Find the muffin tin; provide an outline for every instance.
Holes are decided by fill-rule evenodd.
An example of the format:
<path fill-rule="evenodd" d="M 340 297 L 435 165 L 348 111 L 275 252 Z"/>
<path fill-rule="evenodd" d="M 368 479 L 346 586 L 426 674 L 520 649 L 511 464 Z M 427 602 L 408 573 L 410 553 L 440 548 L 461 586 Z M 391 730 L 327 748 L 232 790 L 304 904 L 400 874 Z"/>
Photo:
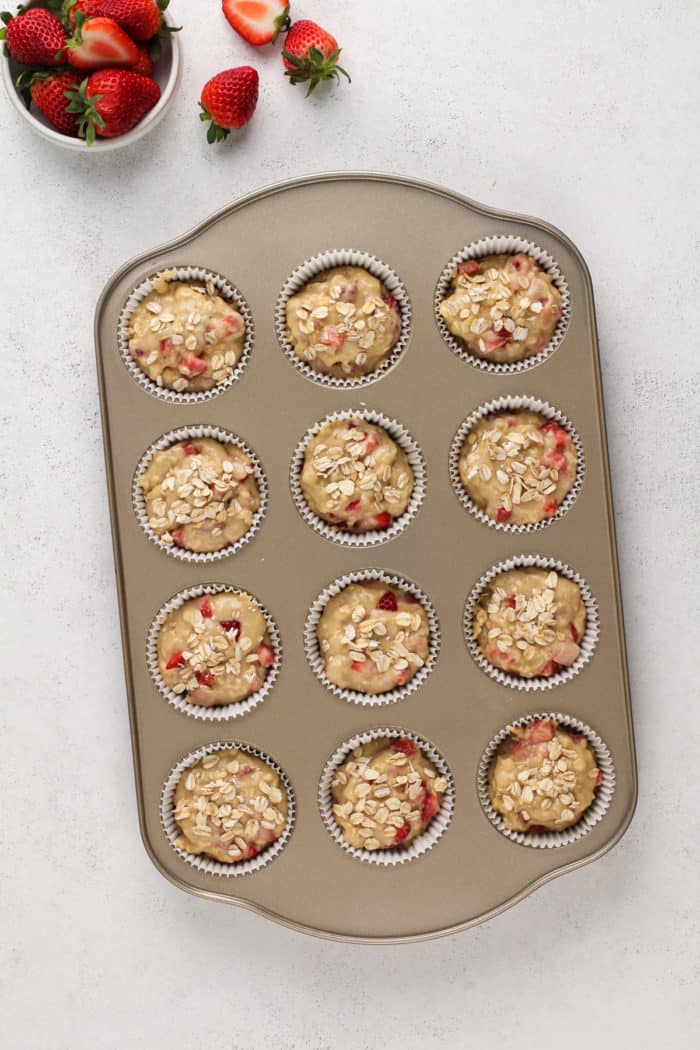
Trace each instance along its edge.
<path fill-rule="evenodd" d="M 180 239 L 130 261 L 109 280 L 97 307 L 95 330 L 109 493 L 140 823 L 146 849 L 157 868 L 178 887 L 201 896 L 244 906 L 296 929 L 341 940 L 384 943 L 426 939 L 474 925 L 508 907 L 551 878 L 594 859 L 616 844 L 630 823 L 636 800 L 636 771 L 591 281 L 582 257 L 567 238 L 545 222 L 489 210 L 443 188 L 387 175 L 334 174 L 306 178 L 264 189 L 229 206 Z M 425 497 L 413 520 L 397 536 L 370 547 L 340 545 L 314 531 L 299 514 L 290 492 L 290 469 L 299 438 L 325 416 L 345 410 L 369 410 L 401 422 L 414 438 L 425 461 Z M 289 362 L 276 337 L 275 314 L 281 291 L 300 265 L 326 252 L 365 251 L 390 266 L 407 290 L 411 313 L 411 338 L 395 365 L 374 380 L 346 389 L 311 381 Z M 173 707 L 158 691 L 148 671 L 148 629 L 164 603 L 181 591 L 210 583 L 245 589 L 264 605 L 279 629 L 283 648 L 277 680 L 259 703 L 236 719 L 208 722 Z M 238 289 L 253 313 L 255 336 L 249 359 L 231 387 L 204 402 L 173 402 L 154 396 L 135 380 L 119 354 L 119 320 L 133 290 L 157 271 L 175 266 L 212 270 Z M 545 529 L 517 532 L 488 527 L 464 508 L 451 485 L 449 465 L 451 443 L 461 423 L 484 403 L 513 395 L 541 399 L 566 416 L 583 444 L 585 471 L 580 492 L 565 512 Z M 567 564 L 586 581 L 597 604 L 599 639 L 582 672 L 546 691 L 510 689 L 481 671 L 469 652 L 462 625 L 465 603 L 476 582 L 498 563 L 523 556 L 539 556 Z M 335 579 L 362 570 L 375 570 L 416 583 L 429 597 L 440 624 L 440 650 L 431 671 L 413 692 L 391 705 L 358 705 L 333 694 L 315 675 L 305 655 L 304 625 L 315 600 Z M 258 456 L 269 493 L 259 530 L 236 552 L 213 562 L 170 558 L 141 529 L 131 498 L 135 472 L 144 453 L 170 430 L 217 426 L 235 434 Z M 580 837 L 555 849 L 530 849 L 508 838 L 488 820 L 479 797 L 479 768 L 486 748 L 508 723 L 543 710 L 543 706 L 592 727 L 609 751 L 615 774 L 604 813 Z M 391 866 L 363 863 L 336 843 L 323 823 L 318 797 L 325 766 L 347 740 L 378 728 L 399 729 L 425 739 L 442 757 L 453 778 L 451 820 L 431 849 Z M 471 367 L 447 345 L 435 320 L 435 295 L 444 266 L 467 246 L 494 236 L 525 240 L 553 259 L 566 282 L 569 298 L 566 328 L 557 347 L 533 367 L 495 372 Z M 295 801 L 287 843 L 270 861 L 236 877 L 193 866 L 172 847 L 161 820 L 161 799 L 172 770 L 187 756 L 206 745 L 240 743 L 271 756 L 289 780 Z"/>

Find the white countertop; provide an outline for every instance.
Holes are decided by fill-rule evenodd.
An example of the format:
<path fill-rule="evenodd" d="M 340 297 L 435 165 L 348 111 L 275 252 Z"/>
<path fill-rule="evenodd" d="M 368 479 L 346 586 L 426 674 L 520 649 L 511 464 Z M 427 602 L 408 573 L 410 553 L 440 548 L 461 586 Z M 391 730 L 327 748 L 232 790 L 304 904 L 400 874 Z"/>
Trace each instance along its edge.
<path fill-rule="evenodd" d="M 227 29 L 215 3 L 177 1 L 173 13 L 184 24 L 185 74 L 174 110 L 139 147 L 98 158 L 66 155 L 33 136 L 3 98 L 0 109 L 3 149 L 2 248 L 4 669 L 9 679 L 0 710 L 3 744 L 0 871 L 0 1029 L 6 1050 L 165 1050 L 193 1046 L 214 1050 L 323 1050 L 517 1046 L 528 1048 L 689 1047 L 700 1037 L 697 986 L 700 970 L 698 809 L 691 784 L 700 742 L 695 666 L 699 582 L 697 570 L 698 338 L 692 314 L 698 292 L 699 9 L 692 0 L 468 3 L 446 0 L 430 6 L 430 25 L 421 26 L 422 3 L 358 0 L 349 5 L 297 0 L 295 13 L 327 22 L 341 40 L 353 83 L 307 99 L 282 79 L 277 53 L 253 53 Z M 640 799 L 636 817 L 622 844 L 600 861 L 554 882 L 485 926 L 440 941 L 393 948 L 352 947 L 305 938 L 244 911 L 202 901 L 176 890 L 151 867 L 138 835 L 92 342 L 93 306 L 106 279 L 125 259 L 179 234 L 242 193 L 301 173 L 339 169 L 380 170 L 436 181 L 492 206 L 541 216 L 567 232 L 588 259 L 596 293 L 640 772 Z M 251 61 L 261 70 L 261 101 L 251 126 L 223 148 L 208 148 L 196 110 L 201 84 L 218 69 Z"/>

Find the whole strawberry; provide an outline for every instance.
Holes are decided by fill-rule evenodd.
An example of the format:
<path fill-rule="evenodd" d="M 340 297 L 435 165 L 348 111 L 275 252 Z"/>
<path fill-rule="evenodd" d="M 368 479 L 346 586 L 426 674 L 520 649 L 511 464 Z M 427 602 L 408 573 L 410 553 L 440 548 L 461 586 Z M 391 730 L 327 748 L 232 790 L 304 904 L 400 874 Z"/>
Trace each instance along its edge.
<path fill-rule="evenodd" d="M 28 90 L 32 103 L 59 132 L 77 138 L 79 130 L 77 117 L 68 111 L 69 100 L 67 92 L 76 88 L 80 83 L 81 77 L 77 72 L 70 70 L 60 70 L 34 73 L 26 70 L 17 80 L 18 87 L 24 91 Z"/>
<path fill-rule="evenodd" d="M 221 72 L 207 82 L 202 91 L 200 104 L 203 111 L 200 115 L 201 121 L 211 121 L 207 135 L 208 142 L 213 143 L 224 140 L 229 134 L 230 129 L 239 128 L 248 123 L 254 114 L 258 98 L 259 79 L 256 70 L 248 66 L 241 66 Z"/>
<path fill-rule="evenodd" d="M 290 27 L 289 4 L 286 0 L 222 0 L 223 13 L 232 28 L 249 43 L 255 46 L 260 46 L 276 41 L 278 34 Z"/>
<path fill-rule="evenodd" d="M 70 100 L 67 111 L 79 115 L 79 133 L 89 145 L 93 145 L 96 137 L 117 137 L 131 130 L 160 99 L 160 89 L 157 83 L 148 77 L 122 69 L 104 69 L 96 72 L 83 80 L 79 88 L 69 92 Z"/>
<path fill-rule="evenodd" d="M 54 66 L 61 65 L 65 60 L 62 53 L 66 43 L 66 34 L 60 20 L 44 8 L 33 8 L 13 17 L 8 12 L 3 12 L 1 17 L 6 26 L 0 31 L 0 39 L 4 39 L 10 56 L 16 61 L 28 65 Z"/>
<path fill-rule="evenodd" d="M 339 82 L 341 73 L 350 82 L 350 75 L 337 64 L 341 51 L 335 38 L 320 26 L 309 20 L 301 20 L 293 24 L 286 37 L 282 56 L 287 76 L 292 84 L 308 83 L 307 97 L 322 80 L 333 79 Z"/>
<path fill-rule="evenodd" d="M 76 13 L 80 13 L 86 15 L 110 17 L 115 21 L 136 41 L 150 40 L 161 29 L 163 12 L 167 7 L 170 0 L 66 0 L 63 6 L 63 16 L 75 24 Z"/>

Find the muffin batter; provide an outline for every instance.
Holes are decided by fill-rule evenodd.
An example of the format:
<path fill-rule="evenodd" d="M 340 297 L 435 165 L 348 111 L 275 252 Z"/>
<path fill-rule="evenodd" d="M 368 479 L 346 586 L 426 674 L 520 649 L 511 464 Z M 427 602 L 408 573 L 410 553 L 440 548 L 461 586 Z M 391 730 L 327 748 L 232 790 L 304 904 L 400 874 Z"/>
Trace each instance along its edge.
<path fill-rule="evenodd" d="M 586 612 L 579 587 L 573 582 L 551 570 L 523 567 L 502 573 L 495 578 L 481 597 L 474 616 L 473 635 L 481 652 L 491 664 L 513 675 L 527 678 L 553 675 L 563 667 L 572 665 L 581 652 L 579 643 L 586 625 Z"/>
<path fill-rule="evenodd" d="M 371 851 L 407 845 L 424 832 L 440 809 L 441 799 L 447 787 L 447 779 L 438 775 L 413 740 L 406 738 L 386 738 L 360 745 L 336 771 L 332 784 L 333 814 L 346 842 L 352 847 Z"/>
<path fill-rule="evenodd" d="M 510 727 L 511 737 L 500 745 L 489 772 L 489 798 L 495 810 L 501 814 L 506 828 L 516 831 L 545 830 L 559 831 L 576 823 L 593 802 L 596 790 L 602 781 L 602 774 L 597 767 L 594 753 L 585 737 L 562 730 L 551 718 L 530 723 L 525 727 Z"/>
<path fill-rule="evenodd" d="M 285 827 L 288 813 L 288 799 L 279 775 L 264 761 L 240 750 L 226 749 L 206 756 L 189 769 L 184 770 L 175 792 L 175 819 L 182 833 L 175 844 L 190 854 L 204 854 L 222 863 L 233 863 L 253 858 L 279 838 Z"/>
<path fill-rule="evenodd" d="M 413 490 L 414 476 L 405 454 L 383 428 L 358 419 L 329 422 L 307 443 L 300 483 L 310 509 L 325 521 L 351 531 L 360 532 L 386 528 L 406 510 Z"/>
<path fill-rule="evenodd" d="M 370 694 L 379 694 L 406 685 L 429 659 L 429 621 L 424 608 L 407 592 L 379 581 L 369 581 L 349 585 L 328 601 L 320 618 L 317 631 L 326 677 L 338 687 Z"/>
<path fill-rule="evenodd" d="M 529 255 L 520 253 L 487 256 L 481 259 L 469 259 L 459 265 L 452 279 L 452 292 L 440 305 L 440 312 L 450 332 L 463 341 L 468 351 L 478 357 L 494 362 L 516 362 L 537 354 L 549 343 L 561 314 L 561 296 L 552 279 Z"/>
<path fill-rule="evenodd" d="M 238 311 L 217 293 L 211 281 L 202 284 L 169 280 L 173 272 L 166 272 L 160 276 L 152 292 L 139 302 L 131 316 L 127 331 L 129 354 L 151 381 L 175 391 L 206 391 L 226 382 L 232 374 L 241 356 L 245 335 L 245 321 Z"/>
<path fill-rule="evenodd" d="M 206 438 L 195 438 L 179 442 L 164 450 L 156 451 L 140 482 L 145 495 L 149 526 L 164 542 L 195 552 L 212 552 L 220 550 L 240 539 L 249 529 L 260 503 L 259 490 L 253 474 L 253 463 L 249 456 L 238 447 Z"/>
<path fill-rule="evenodd" d="M 496 522 L 514 524 L 536 523 L 554 515 L 575 481 L 577 460 L 576 450 L 570 435 L 556 423 L 535 412 L 518 411 L 510 413 L 491 415 L 477 422 L 466 438 L 459 460 L 459 471 L 464 488 L 475 504 Z"/>
<path fill-rule="evenodd" d="M 263 685 L 269 668 L 274 664 L 275 656 L 265 619 L 256 600 L 243 592 L 225 592 L 189 600 L 166 617 L 158 636 L 158 666 L 162 679 L 168 687 L 191 703 L 206 706 L 222 705 L 241 701 L 255 692 Z"/>
<path fill-rule="evenodd" d="M 364 269 L 356 267 L 338 267 L 326 271 L 289 299 L 286 305 L 288 337 L 296 355 L 317 372 L 341 378 L 357 378 L 372 372 L 386 359 L 398 340 L 401 329 L 401 317 L 397 303 L 377 279 Z"/>

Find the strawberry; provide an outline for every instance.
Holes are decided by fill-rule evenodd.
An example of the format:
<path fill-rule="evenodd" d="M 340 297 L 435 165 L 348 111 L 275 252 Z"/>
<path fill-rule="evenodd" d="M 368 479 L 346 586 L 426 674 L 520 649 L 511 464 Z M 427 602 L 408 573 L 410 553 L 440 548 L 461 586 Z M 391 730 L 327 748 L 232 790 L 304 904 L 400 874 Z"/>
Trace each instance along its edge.
<path fill-rule="evenodd" d="M 577 629 L 573 622 L 569 624 L 570 628 L 570 632 L 574 642 L 578 643 L 579 639 L 579 634 Z"/>
<path fill-rule="evenodd" d="M 409 670 L 405 669 L 396 674 L 395 679 L 395 685 L 399 687 L 404 685 L 408 679 L 408 671 Z"/>
<path fill-rule="evenodd" d="M 66 56 L 69 64 L 78 69 L 89 71 L 111 66 L 131 67 L 139 62 L 141 57 L 138 47 L 117 22 L 110 18 L 98 17 L 85 18 L 79 15 L 73 36 L 68 40 Z"/>
<path fill-rule="evenodd" d="M 556 501 L 552 499 L 547 499 L 543 501 L 542 511 L 545 516 L 552 516 L 557 513 L 558 509 L 558 505 Z"/>
<path fill-rule="evenodd" d="M 245 855 L 245 859 L 253 859 L 257 856 L 259 851 L 255 844 L 251 843 L 247 847 Z"/>
<path fill-rule="evenodd" d="M 109 17 L 115 21 L 136 41 L 150 40 L 160 31 L 162 23 L 162 12 L 167 8 L 169 0 L 67 0 L 63 6 L 63 17 L 75 26 L 78 14 Z"/>
<path fill-rule="evenodd" d="M 549 421 L 540 426 L 540 432 L 551 434 L 554 439 L 555 447 L 561 449 L 567 446 L 571 441 L 569 434 L 555 422 Z"/>
<path fill-rule="evenodd" d="M 516 598 L 515 594 L 510 594 L 504 601 L 505 605 L 510 608 L 515 609 L 516 605 Z"/>
<path fill-rule="evenodd" d="M 171 535 L 172 535 L 173 544 L 176 546 L 181 547 L 184 545 L 184 531 L 181 527 L 172 531 Z"/>
<path fill-rule="evenodd" d="M 197 455 L 199 451 L 197 446 L 191 442 L 182 442 L 182 448 L 186 456 Z"/>
<path fill-rule="evenodd" d="M 460 274 L 464 274 L 468 276 L 473 276 L 480 272 L 481 267 L 478 261 L 473 259 L 469 259 L 458 264 L 458 271 Z"/>
<path fill-rule="evenodd" d="M 80 74 L 69 70 L 29 74 L 26 82 L 23 73 L 18 80 L 18 86 L 28 85 L 31 99 L 34 105 L 61 133 L 74 137 L 78 137 L 78 119 L 72 114 L 67 112 L 68 102 L 66 91 L 76 87 L 80 82 Z"/>
<path fill-rule="evenodd" d="M 426 824 L 439 812 L 440 806 L 439 801 L 436 795 L 431 793 L 427 793 L 423 802 L 421 812 L 421 818 L 423 823 Z"/>
<path fill-rule="evenodd" d="M 215 677 L 211 671 L 208 669 L 202 672 L 195 672 L 195 676 L 198 684 L 209 687 L 214 684 Z"/>
<path fill-rule="evenodd" d="M 377 604 L 377 609 L 382 610 L 396 612 L 398 609 L 398 604 L 396 595 L 391 591 L 387 591 L 382 595 Z"/>
<path fill-rule="evenodd" d="M 484 332 L 480 339 L 479 345 L 482 352 L 487 353 L 500 348 L 508 343 L 510 336 L 506 328 L 497 333 L 494 329 L 490 329 Z"/>
<path fill-rule="evenodd" d="M 234 634 L 234 640 L 236 640 L 240 637 L 241 627 L 240 621 L 233 619 L 235 620 L 225 620 L 219 621 L 222 628 L 225 632 Z"/>
<path fill-rule="evenodd" d="M 372 516 L 368 519 L 368 523 L 371 529 L 378 530 L 382 530 L 389 527 L 394 519 L 389 512 L 382 512 Z"/>
<path fill-rule="evenodd" d="M 196 376 L 202 374 L 207 371 L 208 366 L 206 361 L 202 358 L 194 354 L 188 354 L 178 366 L 179 371 L 188 376 Z"/>
<path fill-rule="evenodd" d="M 210 600 L 206 597 L 201 603 L 199 609 L 201 615 L 205 618 L 212 618 L 213 612 Z"/>
<path fill-rule="evenodd" d="M 388 294 L 383 297 L 383 301 L 386 306 L 398 314 L 400 313 L 398 303 L 394 296 Z"/>
<path fill-rule="evenodd" d="M 345 341 L 345 334 L 339 331 L 335 326 L 327 325 L 322 328 L 319 339 L 320 343 L 324 345 L 336 348 L 341 348 Z"/>
<path fill-rule="evenodd" d="M 390 745 L 391 750 L 397 751 L 409 756 L 415 755 L 418 750 L 417 746 L 411 739 L 399 737 L 391 740 Z"/>
<path fill-rule="evenodd" d="M 70 92 L 71 101 L 67 110 L 80 114 L 80 134 L 90 146 L 94 143 L 96 135 L 103 137 L 115 137 L 130 131 L 160 99 L 160 89 L 157 83 L 151 79 L 127 70 L 115 69 L 105 69 L 94 73 L 82 82 L 79 89 Z M 173 541 L 179 545 L 174 532 Z"/>
<path fill-rule="evenodd" d="M 264 643 L 259 646 L 257 652 L 258 660 L 261 666 L 266 669 L 272 666 L 275 661 L 275 654 L 272 648 Z"/>
<path fill-rule="evenodd" d="M 553 660 L 549 660 L 543 667 L 540 672 L 541 676 L 549 677 L 557 673 L 559 669 L 559 664 Z"/>
<path fill-rule="evenodd" d="M 133 66 L 129 67 L 132 71 L 141 75 L 150 77 L 154 69 L 154 62 L 147 47 L 139 46 L 139 59 Z M 170 342 L 168 339 L 161 342 Z"/>
<path fill-rule="evenodd" d="M 4 39 L 10 56 L 19 63 L 35 66 L 60 66 L 65 60 L 63 53 L 66 43 L 66 34 L 62 25 L 58 18 L 44 8 L 33 8 L 13 16 L 4 11 L 0 17 L 5 25 L 0 31 L 0 39 Z"/>
<path fill-rule="evenodd" d="M 286 37 L 282 54 L 286 74 L 292 84 L 308 83 L 307 97 L 321 81 L 332 78 L 339 82 L 341 73 L 350 83 L 350 75 L 337 63 L 341 51 L 335 38 L 311 20 L 301 20 L 293 24 Z"/>
<path fill-rule="evenodd" d="M 410 832 L 410 826 L 408 823 L 404 823 L 402 826 L 397 829 L 393 845 L 398 845 L 402 843 L 408 836 Z"/>
<path fill-rule="evenodd" d="M 202 121 L 211 121 L 207 135 L 207 141 L 211 144 L 225 139 L 232 128 L 239 128 L 248 123 L 254 114 L 258 99 L 259 79 L 256 70 L 249 66 L 241 66 L 221 72 L 209 80 L 203 87 L 200 103 L 203 112 L 199 114 Z"/>
<path fill-rule="evenodd" d="M 526 739 L 528 744 L 536 744 L 548 742 L 552 740 L 554 736 L 554 727 L 551 721 L 546 719 L 542 719 L 531 723 L 526 730 Z"/>
<path fill-rule="evenodd" d="M 353 671 L 359 672 L 365 674 L 370 674 L 374 672 L 376 668 L 374 663 L 371 659 L 367 658 L 361 661 L 352 661 L 351 666 Z"/>
<path fill-rule="evenodd" d="M 507 523 L 511 519 L 512 515 L 512 511 L 508 511 L 503 507 L 498 507 L 496 511 L 495 518 L 496 522 L 501 523 Z"/>
<path fill-rule="evenodd" d="M 181 651 L 175 651 L 169 659 L 166 665 L 167 670 L 184 667 L 186 665 L 186 661 Z"/>
<path fill-rule="evenodd" d="M 233 29 L 249 43 L 256 47 L 275 42 L 280 32 L 288 29 L 290 25 L 289 4 L 284 0 L 222 0 L 223 14 Z"/>

